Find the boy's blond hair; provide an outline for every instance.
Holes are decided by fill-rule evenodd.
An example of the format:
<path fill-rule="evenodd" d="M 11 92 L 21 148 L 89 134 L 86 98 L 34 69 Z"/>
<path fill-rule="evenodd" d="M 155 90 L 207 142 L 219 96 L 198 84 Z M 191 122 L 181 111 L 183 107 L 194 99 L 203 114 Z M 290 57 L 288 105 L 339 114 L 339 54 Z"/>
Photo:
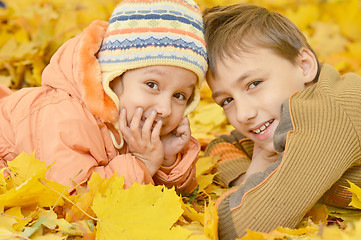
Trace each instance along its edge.
<path fill-rule="evenodd" d="M 204 20 L 205 36 L 209 60 L 209 70 L 208 74 L 215 74 L 217 70 L 216 67 L 216 61 L 221 60 L 225 57 L 231 57 L 236 54 L 238 56 L 243 53 L 251 51 L 254 47 L 262 47 L 271 49 L 281 56 L 295 64 L 296 59 L 299 54 L 299 50 L 303 47 L 311 50 L 315 57 L 319 65 L 316 55 L 303 34 L 297 26 L 284 16 L 279 13 L 271 11 L 263 7 L 249 4 L 235 4 L 237 5 L 222 6 L 214 7 L 205 11 L 203 16 Z M 314 81 L 317 81 L 319 73 L 319 67 L 318 72 Z"/>

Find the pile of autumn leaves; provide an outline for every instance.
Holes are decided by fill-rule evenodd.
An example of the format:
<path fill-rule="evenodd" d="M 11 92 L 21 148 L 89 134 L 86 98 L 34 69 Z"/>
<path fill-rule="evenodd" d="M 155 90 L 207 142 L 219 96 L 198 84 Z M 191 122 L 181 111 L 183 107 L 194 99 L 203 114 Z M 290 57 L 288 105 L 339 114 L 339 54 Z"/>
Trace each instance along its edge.
<path fill-rule="evenodd" d="M 177 195 L 174 189 L 168 189 L 162 186 L 144 185 L 134 184 L 128 190 L 123 190 L 124 180 L 115 174 L 109 179 L 103 179 L 94 173 L 88 183 L 88 188 L 77 187 L 77 195 L 69 195 L 67 187 L 49 180 L 45 176 L 46 170 L 45 163 L 36 159 L 33 155 L 22 154 L 9 163 L 10 177 L 4 177 L 4 171 L 0 171 L 0 239 L 45 239 L 49 240 L 64 239 L 145 239 L 217 239 L 217 214 L 213 201 L 204 201 L 203 205 L 195 204 L 195 200 Z M 204 184 L 209 185 L 213 179 L 203 175 L 212 164 L 211 159 L 202 158 L 196 177 L 200 180 L 199 190 L 203 188 Z M 205 189 L 201 190 L 205 194 Z"/>
<path fill-rule="evenodd" d="M 68 195 L 68 187 L 49 180 L 45 176 L 46 170 L 45 163 L 36 159 L 33 155 L 22 154 L 9 163 L 8 173 L 10 177 L 4 177 L 4 170 L 0 172 L 0 239 L 44 239 L 48 240 L 73 239 L 159 239 L 199 240 L 217 239 L 217 212 L 212 198 L 217 197 L 224 191 L 212 183 L 213 175 L 210 171 L 215 165 L 217 159 L 201 157 L 197 165 L 197 179 L 199 183 L 198 192 L 188 196 L 177 195 L 174 189 L 168 189 L 162 186 L 144 185 L 134 184 L 128 190 L 123 190 L 124 180 L 115 174 L 109 179 L 103 179 L 94 173 L 88 183 L 88 188 L 77 186 L 77 195 Z M 249 232 L 243 239 L 287 239 L 287 237 L 297 237 L 301 239 L 359 239 L 361 235 L 361 212 L 356 210 L 345 210 L 327 207 L 318 203 L 308 214 L 296 229 L 278 228 L 270 233 Z M 351 183 L 349 189 L 353 194 L 352 207 L 361 208 L 361 189 Z"/>

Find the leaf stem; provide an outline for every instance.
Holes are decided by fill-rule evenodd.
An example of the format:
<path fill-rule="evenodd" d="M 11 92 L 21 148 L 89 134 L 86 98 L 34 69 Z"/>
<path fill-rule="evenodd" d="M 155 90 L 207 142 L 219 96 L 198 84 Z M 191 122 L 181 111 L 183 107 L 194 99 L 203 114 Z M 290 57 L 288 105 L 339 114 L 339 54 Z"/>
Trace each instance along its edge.
<path fill-rule="evenodd" d="M 84 214 L 91 219 L 95 220 L 96 221 L 100 220 L 91 216 L 78 206 L 78 205 L 68 198 L 61 193 L 59 192 L 55 189 L 48 185 L 40 179 L 38 179 L 40 183 L 44 184 L 46 186 L 57 193 L 65 199 L 71 203 L 75 206 Z"/>

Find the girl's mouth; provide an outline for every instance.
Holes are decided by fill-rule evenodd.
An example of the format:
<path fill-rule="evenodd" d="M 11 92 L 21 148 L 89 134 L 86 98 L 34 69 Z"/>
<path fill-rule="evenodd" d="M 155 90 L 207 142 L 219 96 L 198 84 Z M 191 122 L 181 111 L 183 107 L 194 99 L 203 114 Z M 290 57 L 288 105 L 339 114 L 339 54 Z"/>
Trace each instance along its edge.
<path fill-rule="evenodd" d="M 270 125 L 271 124 L 273 123 L 274 119 L 271 120 L 267 122 L 257 129 L 253 130 L 250 131 L 254 133 L 256 134 L 260 134 L 259 135 L 263 134 Z"/>

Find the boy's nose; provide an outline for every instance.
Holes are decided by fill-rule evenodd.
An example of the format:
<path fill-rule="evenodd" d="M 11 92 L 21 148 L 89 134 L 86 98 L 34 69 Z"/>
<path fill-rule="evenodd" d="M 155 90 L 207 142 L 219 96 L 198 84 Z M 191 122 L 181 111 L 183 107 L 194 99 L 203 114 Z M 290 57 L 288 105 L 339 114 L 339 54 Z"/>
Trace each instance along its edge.
<path fill-rule="evenodd" d="M 255 118 L 257 114 L 257 110 L 256 109 L 251 103 L 252 102 L 243 101 L 242 102 L 238 102 L 236 105 L 236 118 L 238 122 L 243 123 L 248 123 L 253 119 Z"/>

